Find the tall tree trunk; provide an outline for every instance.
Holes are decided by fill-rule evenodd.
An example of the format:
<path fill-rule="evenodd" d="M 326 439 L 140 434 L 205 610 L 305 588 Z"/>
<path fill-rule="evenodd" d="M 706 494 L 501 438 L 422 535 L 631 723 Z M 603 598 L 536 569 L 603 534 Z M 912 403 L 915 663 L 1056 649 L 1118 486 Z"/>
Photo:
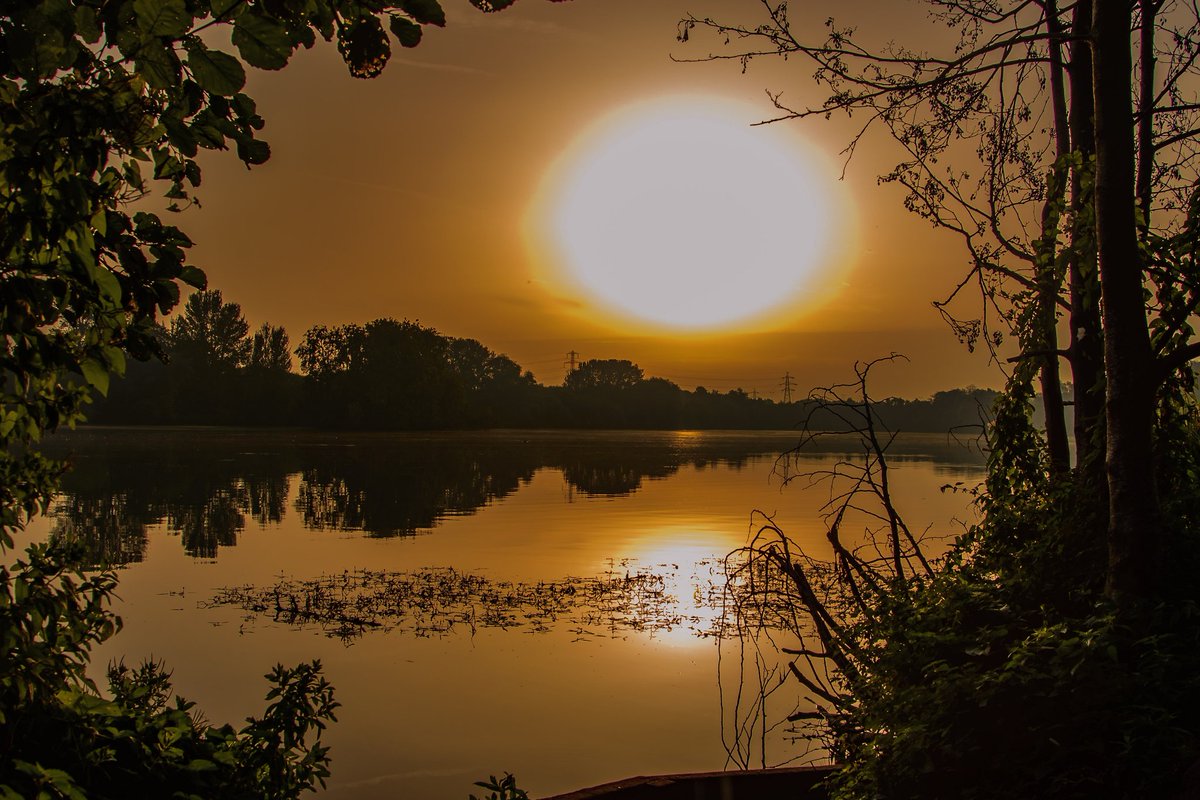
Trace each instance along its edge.
<path fill-rule="evenodd" d="M 1102 0 L 1093 7 L 1093 89 L 1095 100 L 1096 180 L 1095 197 L 1107 390 L 1106 413 L 1108 440 L 1106 461 L 1109 495 L 1108 561 L 1107 590 L 1122 609 L 1151 594 L 1161 546 L 1153 461 L 1154 399 L 1153 361 L 1143 297 L 1143 276 L 1135 222 L 1134 143 L 1130 77 L 1133 71 L 1130 50 L 1131 9 L 1129 3 Z"/>
<path fill-rule="evenodd" d="M 1052 37 L 1049 44 L 1050 58 L 1050 77 L 1056 148 L 1056 161 L 1047 179 L 1047 196 L 1043 207 L 1041 243 L 1038 255 L 1038 305 L 1039 349 L 1044 352 L 1039 375 L 1045 418 L 1045 427 L 1051 474 L 1057 479 L 1069 472 L 1069 445 L 1065 420 L 1065 410 L 1059 366 L 1058 319 L 1058 301 L 1062 285 L 1062 278 L 1057 265 L 1062 202 L 1066 192 L 1066 165 L 1063 159 L 1071 149 L 1062 60 L 1061 27 L 1055 0 L 1049 0 L 1045 7 L 1047 27 Z"/>
<path fill-rule="evenodd" d="M 1080 0 L 1073 11 L 1071 57 L 1068 69 L 1070 88 L 1070 119 L 1072 147 L 1081 160 L 1072 174 L 1071 201 L 1072 215 L 1072 249 L 1068 261 L 1071 308 L 1070 312 L 1072 381 L 1074 385 L 1074 430 L 1078 479 L 1081 485 L 1102 493 L 1098 503 L 1097 514 L 1106 518 L 1108 505 L 1104 459 L 1106 446 L 1105 387 L 1103 368 L 1103 342 L 1099 306 L 1100 289 L 1095 242 L 1092 160 L 1095 154 L 1094 101 L 1092 90 L 1092 69 L 1091 48 L 1085 43 L 1091 39 L 1092 0 Z"/>
<path fill-rule="evenodd" d="M 1137 170 L 1137 197 L 1142 216 L 1142 224 L 1149 229 L 1151 215 L 1154 159 L 1153 136 L 1153 111 L 1155 95 L 1155 82 L 1156 60 L 1154 49 L 1154 40 L 1156 17 L 1159 0 L 1140 0 L 1139 5 L 1141 20 L 1139 43 L 1139 61 L 1140 65 Z"/>

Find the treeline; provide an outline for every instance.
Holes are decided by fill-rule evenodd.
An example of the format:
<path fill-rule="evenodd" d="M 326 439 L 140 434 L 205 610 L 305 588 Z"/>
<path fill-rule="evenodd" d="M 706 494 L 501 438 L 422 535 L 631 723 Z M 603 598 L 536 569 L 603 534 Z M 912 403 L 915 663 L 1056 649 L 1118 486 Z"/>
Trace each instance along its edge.
<path fill-rule="evenodd" d="M 180 316 L 158 331 L 165 361 L 131 362 L 124 380 L 114 381 L 106 398 L 97 399 L 88 416 L 91 422 L 106 424 L 279 426 L 367 430 L 424 430 L 489 428 L 794 429 L 846 430 L 839 413 L 809 400 L 781 404 L 737 389 L 722 393 L 699 387 L 690 392 L 663 378 L 649 377 L 629 360 L 599 359 L 582 362 L 559 386 L 544 386 L 513 360 L 472 339 L 450 337 L 415 322 L 379 319 L 363 325 L 310 327 L 293 351 L 286 330 L 266 323 L 252 333 L 238 304 L 225 302 L 219 290 L 192 294 Z M 876 407 L 880 421 L 891 430 L 936 431 L 980 424 L 996 394 L 988 389 L 941 391 L 928 400 L 883 400 Z"/>

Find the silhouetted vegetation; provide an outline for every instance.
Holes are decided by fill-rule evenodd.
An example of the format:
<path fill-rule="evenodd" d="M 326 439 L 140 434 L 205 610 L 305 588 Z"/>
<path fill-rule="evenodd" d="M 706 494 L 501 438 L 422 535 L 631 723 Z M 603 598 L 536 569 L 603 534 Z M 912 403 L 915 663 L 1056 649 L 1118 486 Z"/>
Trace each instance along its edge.
<path fill-rule="evenodd" d="M 929 0 L 927 38 L 901 43 L 828 18 L 824 27 L 803 24 L 796 3 L 764 0 L 753 22 L 688 17 L 679 24 L 681 41 L 708 32 L 717 57 L 741 62 L 775 55 L 805 63 L 820 92 L 772 92 L 780 120 L 852 115 L 851 154 L 869 131 L 882 131 L 899 156 L 880 180 L 901 187 L 905 207 L 962 240 L 967 271 L 938 306 L 962 342 L 998 354 L 1005 341 L 1016 350 L 988 432 L 988 477 L 979 497 L 982 519 L 943 553 L 908 527 L 889 490 L 889 425 L 868 393 L 869 364 L 858 364 L 854 383 L 829 388 L 823 400 L 856 424 L 864 459 L 829 473 L 827 559 L 816 558 L 767 519 L 746 555 L 763 603 L 796 613 L 795 639 L 783 645 L 799 695 L 811 704 L 793 719 L 809 724 L 839 765 L 830 783 L 835 799 L 1179 798 L 1196 795 L 1200 770 L 1200 583 L 1200 410 L 1188 361 L 1200 355 L 1193 325 L 1200 306 L 1196 259 L 1200 230 L 1199 96 L 1200 8 L 1175 1 L 1026 3 Z M 1034 395 L 1046 400 L 1043 425 L 1033 423 Z M 1072 424 L 1067 419 L 1066 374 L 1074 388 Z"/>
<path fill-rule="evenodd" d="M 130 363 L 125 380 L 114 382 L 107 398 L 96 401 L 87 414 L 92 422 L 114 424 L 285 426 L 359 430 L 411 430 L 508 428 L 685 429 L 793 429 L 802 419 L 810 429 L 848 430 L 846 423 L 808 399 L 786 403 L 755 397 L 740 388 L 721 393 L 700 387 L 690 392 L 663 378 L 648 377 L 631 360 L 588 359 L 567 375 L 562 386 L 543 386 L 511 359 L 472 339 L 449 337 L 414 322 L 379 319 L 365 325 L 315 326 L 306 332 L 296 350 L 301 374 L 292 373 L 287 332 L 266 323 L 251 336 L 239 306 L 212 290 L 191 295 L 181 316 L 157 334 L 169 362 Z M 927 400 L 889 399 L 878 403 L 878 413 L 896 430 L 943 432 L 960 427 L 980 428 L 997 393 L 973 388 L 939 392 Z"/>
<path fill-rule="evenodd" d="M 175 212 L 195 200 L 190 194 L 201 182 L 199 150 L 232 150 L 247 167 L 267 162 L 271 150 L 258 134 L 265 124 L 244 89 L 247 66 L 276 71 L 319 39 L 333 42 L 353 77 L 375 77 L 392 54 L 386 26 L 402 47 L 416 46 L 424 25 L 446 23 L 437 0 L 368 3 L 315 0 L 300 4 L 158 0 L 100 2 L 37 0 L 6 5 L 0 17 L 0 336 L 0 582 L 0 794 L 6 798 L 167 797 L 292 798 L 325 782 L 330 757 L 320 738 L 338 706 L 317 662 L 270 671 L 266 710 L 239 727 L 209 724 L 191 703 L 172 695 L 168 671 L 158 663 L 110 668 L 105 692 L 88 676 L 92 648 L 115 635 L 121 623 L 109 609 L 116 585 L 112 572 L 84 572 L 71 547 L 59 543 L 29 545 L 23 559 L 9 560 L 28 519 L 47 510 L 64 469 L 36 449 L 45 435 L 79 421 L 92 393 L 104 394 L 131 358 L 145 360 L 163 353 L 167 341 L 178 362 L 174 372 L 150 365 L 135 368 L 123 413 L 193 418 L 201 408 L 211 421 L 230 422 L 250 413 L 221 394 L 239 380 L 283 414 L 290 356 L 282 330 L 266 327 L 251 341 L 239 309 L 214 292 L 199 292 L 167 332 L 158 321 L 179 302 L 184 285 L 204 290 L 206 275 L 187 261 L 191 238 L 147 205 L 130 204 L 155 193 Z M 193 552 L 214 554 L 246 510 L 269 515 L 279 486 L 225 485 L 215 480 L 207 503 L 171 518 Z M 139 522 L 155 516 L 138 497 L 113 496 L 74 501 L 77 516 L 95 522 L 96 560 L 137 558 L 142 544 Z M 494 12 L 512 0 L 475 0 L 479 9 Z"/>
<path fill-rule="evenodd" d="M 667 592 L 667 578 L 678 575 L 679 565 L 640 565 L 622 561 L 600 575 L 530 583 L 499 581 L 449 568 L 396 572 L 358 570 L 308 579 L 285 579 L 267 587 L 241 586 L 224 588 L 208 601 L 209 606 L 234 606 L 288 625 L 318 624 L 327 635 L 349 642 L 372 630 L 402 630 L 417 637 L 444 636 L 455 632 L 474 633 L 479 629 L 496 628 L 546 632 L 565 625 L 582 640 L 595 635 L 622 636 L 631 631 L 668 632 L 681 627 L 701 637 L 715 635 L 720 621 L 680 611 L 679 599 Z M 722 581 L 715 577 L 699 590 L 718 608 Z"/>

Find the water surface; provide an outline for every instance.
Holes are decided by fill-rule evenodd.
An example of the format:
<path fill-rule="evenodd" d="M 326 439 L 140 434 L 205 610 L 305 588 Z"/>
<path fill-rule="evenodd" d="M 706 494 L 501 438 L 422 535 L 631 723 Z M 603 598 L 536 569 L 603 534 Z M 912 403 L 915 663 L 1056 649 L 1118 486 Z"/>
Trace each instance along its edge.
<path fill-rule="evenodd" d="M 535 797 L 637 774 L 722 769 L 736 709 L 718 689 L 718 654 L 727 683 L 732 646 L 710 636 L 718 613 L 706 592 L 720 582 L 719 558 L 746 543 L 767 514 L 815 556 L 825 554 L 821 510 L 830 490 L 798 480 L 783 488 L 778 456 L 797 442 L 794 432 L 502 432 L 386 435 L 167 429 L 85 429 L 53 439 L 49 448 L 74 464 L 51 516 L 34 524 L 32 536 L 71 535 L 85 543 L 94 560 L 123 564 L 119 594 L 125 630 L 99 652 L 95 660 L 161 658 L 173 669 L 176 691 L 197 702 L 211 720 L 237 721 L 262 708 L 263 674 L 274 664 L 320 658 L 343 706 L 327 740 L 334 748 L 330 797 L 465 798 L 476 779 L 511 770 Z M 947 484 L 973 485 L 982 477 L 980 454 L 944 436 L 902 436 L 893 448 L 893 491 L 912 528 L 952 536 L 971 516 L 969 496 L 940 489 Z M 291 613 L 276 587 L 349 585 L 353 580 L 376 592 L 371 625 L 353 627 Z M 834 437 L 791 458 L 790 475 L 858 458 L 852 438 Z M 540 615 L 516 601 L 497 625 L 494 604 L 517 593 L 562 592 L 573 585 L 569 608 L 543 605 Z M 769 736 L 766 761 L 776 764 L 801 755 L 781 729 Z M 773 696 L 770 712 L 780 716 L 795 707 L 791 686 Z M 451 581 L 458 587 L 449 599 L 422 598 Z M 259 592 L 258 605 L 226 601 Z M 589 617 L 589 605 L 611 604 Z"/>

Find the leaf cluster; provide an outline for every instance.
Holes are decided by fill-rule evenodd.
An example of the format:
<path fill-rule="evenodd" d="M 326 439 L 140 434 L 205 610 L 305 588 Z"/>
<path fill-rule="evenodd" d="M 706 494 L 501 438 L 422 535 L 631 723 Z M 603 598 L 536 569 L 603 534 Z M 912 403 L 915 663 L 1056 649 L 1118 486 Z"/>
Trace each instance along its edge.
<path fill-rule="evenodd" d="M 162 355 L 167 339 L 157 321 L 180 302 L 182 288 L 205 289 L 206 275 L 187 260 L 192 241 L 179 227 L 134 202 L 160 191 L 175 212 L 196 201 L 202 150 L 232 150 L 249 168 L 271 156 L 254 100 L 245 93 L 246 67 L 282 69 L 298 49 L 332 40 L 355 77 L 374 77 L 391 55 L 389 33 L 403 48 L 418 45 L 425 26 L 446 24 L 438 0 L 0 0 L 0 553 L 8 554 L 29 517 L 46 511 L 63 468 L 35 450 L 44 434 L 81 420 L 92 392 L 107 394 L 112 376 L 125 374 L 128 356 L 140 360 Z M 0 567 L 0 797 L 292 797 L 326 779 L 329 755 L 318 739 L 337 705 L 317 663 L 272 671 L 268 711 L 239 730 L 202 724 L 187 701 L 168 702 L 169 685 L 160 666 L 111 672 L 109 700 L 86 677 L 91 648 L 114 634 L 121 624 L 108 608 L 115 583 L 111 572 L 84 573 L 72 567 L 72 553 L 32 546 L 24 559 Z M 266 329 L 255 352 L 237 312 L 217 320 L 234 332 L 231 351 L 215 355 L 238 364 L 256 352 L 264 365 L 284 365 L 287 340 Z M 485 12 L 512 4 L 473 0 Z M 218 293 L 208 310 L 219 317 L 224 308 Z"/>
<path fill-rule="evenodd" d="M 844 415 L 858 420 L 867 458 L 813 476 L 833 486 L 827 511 L 832 560 L 813 559 L 772 524 L 766 525 L 746 555 L 740 613 L 768 619 L 798 636 L 790 669 L 817 712 L 800 712 L 792 721 L 818 725 L 812 732 L 841 766 L 830 787 L 834 798 L 1110 798 L 1174 796 L 1185 769 L 1200 756 L 1200 634 L 1194 621 L 1200 602 L 1193 575 L 1200 566 L 1199 516 L 1200 419 L 1192 393 L 1163 390 L 1158 419 L 1159 482 L 1169 499 L 1161 532 L 1170 553 L 1160 575 L 1163 598 L 1132 617 L 1118 614 L 1104 587 L 1107 556 L 1091 485 L 1050 479 L 1045 443 L 1032 423 L 1032 393 L 1027 382 L 998 396 L 988 434 L 989 466 L 986 485 L 979 495 L 981 519 L 938 557 L 918 557 L 930 544 L 908 537 L 889 500 L 886 449 L 892 436 L 877 425 L 861 368 L 858 398 L 827 390 L 823 397 Z M 867 521 L 866 542 L 853 546 L 845 533 L 853 521 Z"/>
<path fill-rule="evenodd" d="M 517 786 L 515 778 L 507 772 L 503 778 L 498 779 L 493 775 L 486 781 L 478 781 L 475 785 L 491 793 L 482 798 L 477 797 L 474 794 L 470 795 L 470 800 L 528 800 L 528 794 Z"/>
<path fill-rule="evenodd" d="M 109 668 L 109 698 L 103 697 L 86 673 L 92 648 L 118 632 L 121 622 L 108 609 L 117 582 L 111 572 L 86 573 L 65 565 L 70 555 L 43 545 L 29 548 L 26 559 L 0 571 L 0 797 L 191 797 L 288 798 L 323 783 L 328 774 L 328 749 L 320 744 L 320 733 L 333 718 L 337 704 L 317 662 L 288 669 L 278 666 L 269 675 L 268 707 L 261 718 L 251 718 L 241 730 L 202 723 L 192 703 L 171 695 L 169 676 L 161 664 L 149 662 L 133 670 L 118 664 Z"/>

